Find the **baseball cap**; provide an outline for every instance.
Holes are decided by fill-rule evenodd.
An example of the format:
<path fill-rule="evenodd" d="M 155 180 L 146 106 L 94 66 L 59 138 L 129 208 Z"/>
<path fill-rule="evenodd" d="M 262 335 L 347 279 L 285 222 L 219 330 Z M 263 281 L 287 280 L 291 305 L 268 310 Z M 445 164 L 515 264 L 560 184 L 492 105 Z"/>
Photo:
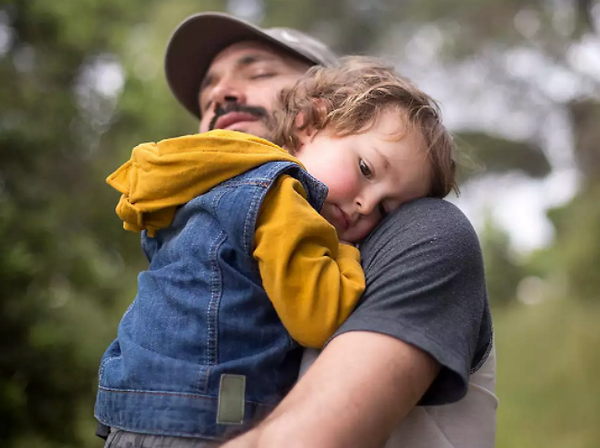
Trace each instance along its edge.
<path fill-rule="evenodd" d="M 313 65 L 333 66 L 338 64 L 336 55 L 322 42 L 300 31 L 289 28 L 261 28 L 245 21 L 223 13 L 208 12 L 190 16 L 178 26 L 168 42 L 165 58 L 165 72 L 170 89 L 181 104 L 196 117 L 200 118 L 198 95 L 200 85 L 213 58 L 225 48 L 237 42 L 249 40 L 262 42 L 280 50 L 284 53 Z"/>

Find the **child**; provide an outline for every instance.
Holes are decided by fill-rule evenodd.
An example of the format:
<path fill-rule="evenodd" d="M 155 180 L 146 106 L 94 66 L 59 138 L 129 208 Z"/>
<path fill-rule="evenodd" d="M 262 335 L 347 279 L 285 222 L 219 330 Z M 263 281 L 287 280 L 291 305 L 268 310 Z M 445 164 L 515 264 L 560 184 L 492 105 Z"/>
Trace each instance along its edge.
<path fill-rule="evenodd" d="M 452 139 L 440 122 L 438 109 L 430 98 L 391 69 L 372 59 L 346 58 L 338 68 L 313 67 L 283 98 L 275 116 L 272 140 L 282 147 L 256 137 L 222 130 L 141 145 L 134 149 L 131 160 L 109 177 L 108 182 L 124 194 L 116 210 L 128 230 L 144 230 L 143 247 L 151 265 L 139 277 L 138 294 L 121 321 L 117 338 L 105 353 L 100 367 L 96 417 L 105 425 L 137 433 L 223 440 L 250 428 L 281 400 L 297 378 L 302 346 L 322 347 L 353 309 L 365 287 L 357 248 L 339 241 L 355 243 L 364 238 L 384 216 L 406 202 L 425 196 L 443 197 L 455 187 Z"/>

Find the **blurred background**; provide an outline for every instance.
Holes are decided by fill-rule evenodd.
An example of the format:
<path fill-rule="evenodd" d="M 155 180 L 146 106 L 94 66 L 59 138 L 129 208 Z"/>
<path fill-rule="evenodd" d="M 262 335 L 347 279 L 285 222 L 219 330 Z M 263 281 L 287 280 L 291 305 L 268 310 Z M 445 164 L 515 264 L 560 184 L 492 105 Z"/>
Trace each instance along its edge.
<path fill-rule="evenodd" d="M 0 0 L 0 440 L 3 447 L 101 447 L 94 435 L 93 407 L 98 363 L 135 291 L 136 275 L 146 264 L 136 235 L 123 231 L 113 209 L 119 196 L 104 183 L 104 178 L 126 159 L 136 143 L 196 132 L 197 122 L 178 105 L 168 90 L 162 68 L 164 50 L 170 33 L 187 15 L 202 11 L 226 11 L 265 26 L 293 26 L 319 37 L 340 53 L 362 53 L 382 56 L 441 102 L 445 120 L 456 136 L 466 161 L 460 198 L 451 198 L 473 221 L 483 245 L 497 340 L 499 413 L 497 447 L 589 448 L 600 447 L 600 3 L 593 0 L 403 0 L 170 0 Z"/>

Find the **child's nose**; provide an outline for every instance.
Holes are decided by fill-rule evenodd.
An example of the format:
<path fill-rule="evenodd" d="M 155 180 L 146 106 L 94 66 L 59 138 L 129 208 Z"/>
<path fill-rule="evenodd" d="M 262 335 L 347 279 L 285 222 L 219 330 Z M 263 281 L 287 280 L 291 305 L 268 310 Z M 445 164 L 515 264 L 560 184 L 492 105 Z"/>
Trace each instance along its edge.
<path fill-rule="evenodd" d="M 377 208 L 377 201 L 372 199 L 366 198 L 362 198 L 356 201 L 356 203 L 358 210 L 361 215 L 369 215 L 374 212 Z"/>

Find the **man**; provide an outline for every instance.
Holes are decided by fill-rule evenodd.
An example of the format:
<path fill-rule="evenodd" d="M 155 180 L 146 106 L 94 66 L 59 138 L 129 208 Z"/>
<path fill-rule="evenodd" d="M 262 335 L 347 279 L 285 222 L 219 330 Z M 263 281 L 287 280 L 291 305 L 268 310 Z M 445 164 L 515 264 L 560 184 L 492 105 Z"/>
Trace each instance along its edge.
<path fill-rule="evenodd" d="M 263 137 L 267 134 L 266 119 L 276 95 L 287 87 L 291 87 L 309 67 L 316 64 L 337 65 L 337 57 L 322 43 L 296 30 L 283 28 L 263 30 L 224 14 L 216 13 L 206 13 L 193 16 L 184 21 L 173 34 L 166 52 L 165 67 L 168 83 L 175 96 L 187 110 L 200 119 L 200 133 L 216 128 L 236 130 Z"/>
<path fill-rule="evenodd" d="M 481 253 L 475 233 L 463 214 L 445 200 L 425 199 L 407 204 L 387 218 L 360 247 L 368 287 L 358 307 L 318 357 L 311 351 L 305 355 L 307 365 L 316 358 L 291 392 L 269 417 L 254 429 L 224 445 L 230 448 L 253 447 L 366 447 L 489 448 L 494 446 L 496 398 L 493 392 L 495 378 L 491 320 L 487 299 Z M 335 56 L 321 43 L 298 31 L 287 29 L 263 30 L 224 14 L 208 13 L 190 17 L 180 25 L 171 38 L 166 53 L 166 76 L 175 97 L 200 120 L 200 132 L 220 127 L 266 137 L 266 124 L 274 99 L 282 90 L 291 86 L 312 64 L 336 64 Z"/>

